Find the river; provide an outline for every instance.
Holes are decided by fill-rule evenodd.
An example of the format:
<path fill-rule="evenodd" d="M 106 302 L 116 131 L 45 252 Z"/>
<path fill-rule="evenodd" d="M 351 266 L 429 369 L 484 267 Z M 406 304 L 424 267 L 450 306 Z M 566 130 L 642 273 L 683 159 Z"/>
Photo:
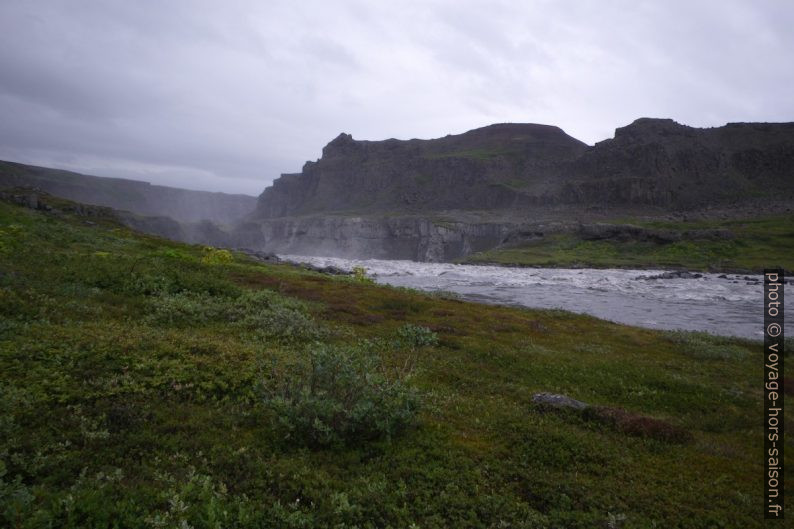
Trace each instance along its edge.
<path fill-rule="evenodd" d="M 280 255 L 286 261 L 307 263 L 317 266 L 334 266 L 348 271 L 358 266 L 365 268 L 369 276 L 379 283 L 428 291 L 446 291 L 458 294 L 461 298 L 474 301 L 539 308 L 557 308 L 592 315 L 606 320 L 649 328 L 704 331 L 715 334 L 763 339 L 763 287 L 761 275 L 731 274 L 703 274 L 700 278 L 644 279 L 664 272 L 660 270 L 526 268 L 466 265 L 390 260 L 357 260 L 323 257 Z M 789 296 L 785 306 L 788 322 L 794 313 Z"/>

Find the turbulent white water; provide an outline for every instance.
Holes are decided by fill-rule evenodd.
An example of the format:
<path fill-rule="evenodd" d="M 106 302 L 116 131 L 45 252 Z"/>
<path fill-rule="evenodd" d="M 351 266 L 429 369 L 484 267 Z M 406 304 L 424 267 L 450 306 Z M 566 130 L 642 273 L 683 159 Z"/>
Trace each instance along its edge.
<path fill-rule="evenodd" d="M 651 328 L 696 330 L 759 339 L 763 339 L 763 287 L 761 275 L 727 274 L 727 278 L 720 278 L 718 274 L 703 274 L 702 278 L 642 280 L 637 277 L 657 275 L 663 272 L 650 270 L 523 268 L 463 265 L 390 260 L 354 260 L 326 257 L 282 255 L 281 259 L 321 266 L 334 266 L 348 271 L 357 266 L 364 267 L 369 275 L 380 283 L 432 291 L 444 290 L 456 293 L 465 299 L 538 308 L 560 308 L 617 322 Z M 790 301 L 785 306 L 787 314 L 794 314 Z"/>

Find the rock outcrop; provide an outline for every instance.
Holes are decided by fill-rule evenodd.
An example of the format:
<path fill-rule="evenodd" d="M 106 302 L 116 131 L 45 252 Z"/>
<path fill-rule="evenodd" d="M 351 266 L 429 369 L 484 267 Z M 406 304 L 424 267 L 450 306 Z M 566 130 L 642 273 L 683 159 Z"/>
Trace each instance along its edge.
<path fill-rule="evenodd" d="M 303 255 L 325 255 L 345 257 L 360 257 L 430 261 L 450 261 L 471 253 L 488 249 L 500 244 L 516 226 L 506 223 L 473 223 L 436 220 L 414 216 L 368 217 L 322 216 L 305 216 L 253 221 L 239 225 L 232 235 L 237 244 L 253 248 L 265 248 L 270 252 Z"/>
<path fill-rule="evenodd" d="M 593 223 L 595 224 L 581 224 L 576 232 L 582 240 L 604 240 L 633 241 L 661 243 L 670 243 L 685 240 L 729 240 L 735 236 L 731 231 L 723 229 L 708 229 L 680 231 L 661 229 L 653 229 L 627 224 Z"/>

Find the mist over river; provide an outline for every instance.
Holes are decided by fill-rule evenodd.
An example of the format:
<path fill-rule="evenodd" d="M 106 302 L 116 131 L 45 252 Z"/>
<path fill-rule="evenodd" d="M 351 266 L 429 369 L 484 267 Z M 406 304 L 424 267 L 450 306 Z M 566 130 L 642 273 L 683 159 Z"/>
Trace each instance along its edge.
<path fill-rule="evenodd" d="M 323 267 L 332 266 L 347 270 L 360 266 L 365 268 L 369 276 L 379 283 L 430 291 L 447 291 L 456 293 L 463 299 L 481 302 L 539 308 L 557 308 L 591 315 L 616 322 L 656 329 L 672 329 L 706 331 L 714 334 L 763 339 L 763 285 L 761 275 L 733 274 L 704 274 L 698 278 L 640 279 L 664 273 L 660 270 L 524 268 L 466 265 L 390 260 L 355 260 L 338 258 L 280 255 L 283 260 Z M 787 324 L 794 314 L 790 296 L 785 305 Z"/>

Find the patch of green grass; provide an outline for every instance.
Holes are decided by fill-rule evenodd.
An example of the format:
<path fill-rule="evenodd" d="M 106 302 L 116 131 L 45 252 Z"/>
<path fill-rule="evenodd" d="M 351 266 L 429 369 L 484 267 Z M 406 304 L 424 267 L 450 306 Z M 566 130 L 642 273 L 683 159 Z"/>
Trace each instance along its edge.
<path fill-rule="evenodd" d="M 0 262 L 0 527 L 423 527 L 605 527 L 610 523 L 631 527 L 762 527 L 758 500 L 763 463 L 758 453 L 762 357 L 759 343 L 694 334 L 653 332 L 556 310 L 530 310 L 477 304 L 303 271 L 290 266 L 260 264 L 233 253 L 231 261 L 204 263 L 205 249 L 134 233 L 108 218 L 92 218 L 90 227 L 79 215 L 40 213 L 0 203 L 0 228 L 7 249 Z M 544 413 L 532 404 L 533 393 L 555 391 L 617 412 L 600 421 L 573 414 Z M 637 430 L 659 424 L 692 440 L 682 443 L 637 434 Z M 336 426 L 339 438 L 314 436 Z M 573 253 L 576 241 L 558 242 Z"/>
<path fill-rule="evenodd" d="M 630 222 L 636 225 L 651 228 L 671 230 L 680 232 L 709 229 L 726 229 L 734 234 L 734 238 L 722 240 L 683 240 L 664 244 L 642 241 L 595 240 L 586 242 L 573 233 L 555 234 L 522 246 L 496 249 L 472 255 L 464 260 L 469 263 L 490 263 L 523 266 L 572 266 L 638 268 L 681 268 L 718 271 L 747 270 L 760 271 L 765 268 L 782 267 L 787 270 L 794 270 L 794 216 L 788 215 L 761 219 L 721 221 L 673 222 Z M 631 220 L 623 219 L 617 223 Z"/>

